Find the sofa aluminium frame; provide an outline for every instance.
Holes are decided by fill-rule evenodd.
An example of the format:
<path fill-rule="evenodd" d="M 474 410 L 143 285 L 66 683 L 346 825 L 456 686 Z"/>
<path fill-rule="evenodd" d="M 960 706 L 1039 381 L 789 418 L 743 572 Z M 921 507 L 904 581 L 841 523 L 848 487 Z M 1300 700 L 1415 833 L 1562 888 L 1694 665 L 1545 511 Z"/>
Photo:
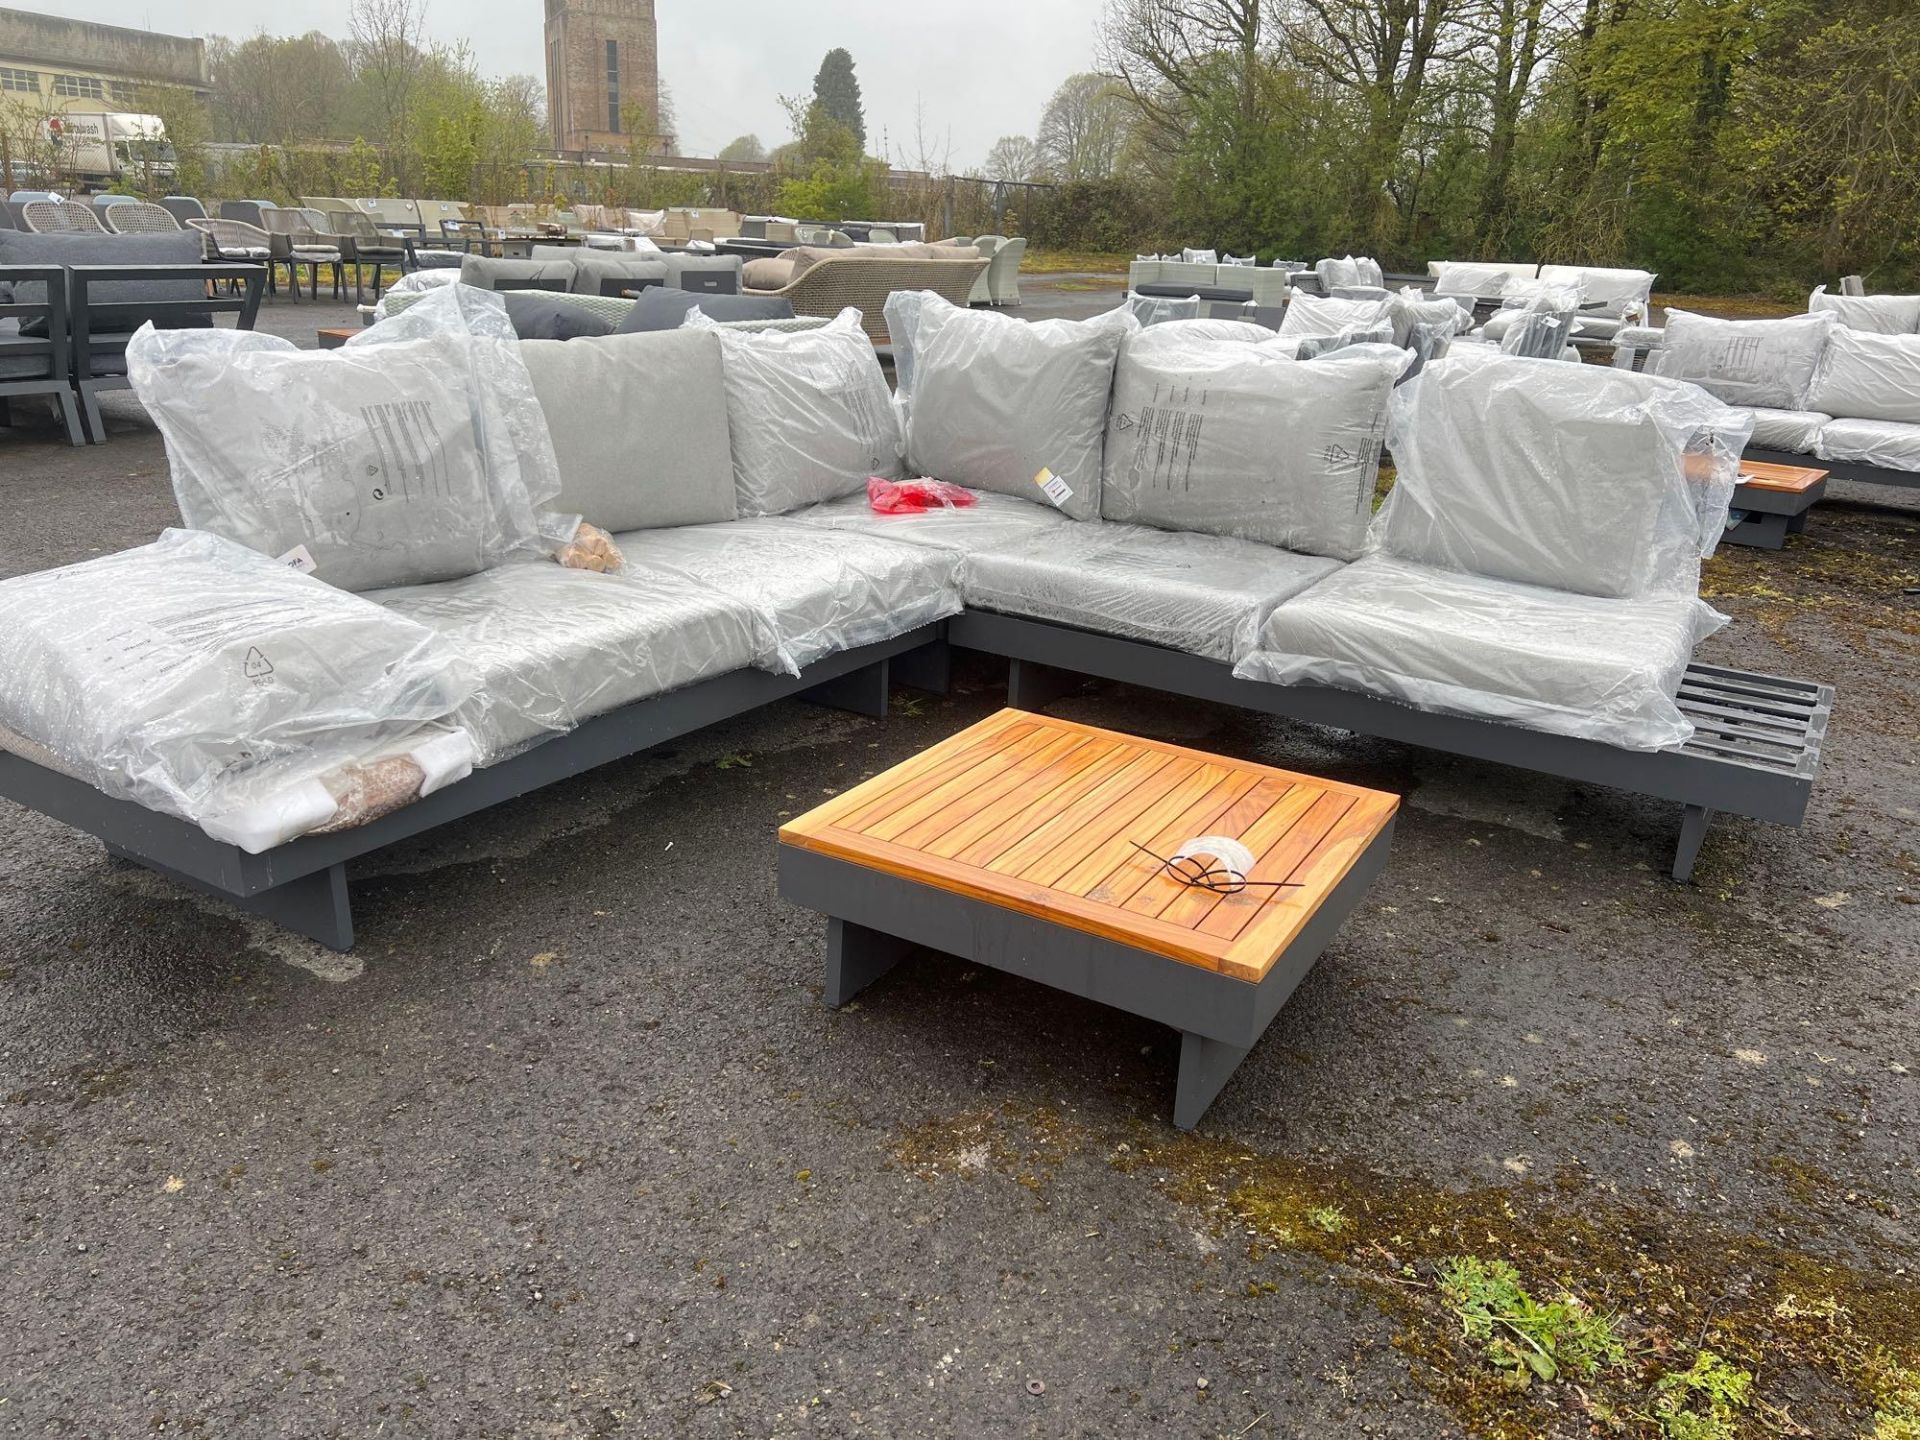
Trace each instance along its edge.
<path fill-rule="evenodd" d="M 1153 645 L 990 612 L 968 613 L 820 660 L 795 678 L 753 669 L 738 670 L 608 712 L 366 826 L 304 837 L 255 856 L 213 839 L 190 823 L 105 794 L 92 786 L 10 753 L 0 752 L 0 795 L 100 838 L 113 853 L 342 951 L 354 941 L 345 865 L 390 844 L 777 700 L 794 696 L 883 718 L 893 684 L 945 692 L 949 645 L 1009 658 L 1008 705 L 1038 711 L 1089 675 L 1680 802 L 1685 810 L 1671 874 L 1685 883 L 1716 810 L 1797 827 L 1804 817 L 1833 700 L 1833 687 L 1695 664 L 1688 670 L 1678 699 L 1698 733 L 1685 747 L 1649 753 L 1487 720 L 1436 714 L 1358 692 L 1241 680 L 1223 663 Z"/>

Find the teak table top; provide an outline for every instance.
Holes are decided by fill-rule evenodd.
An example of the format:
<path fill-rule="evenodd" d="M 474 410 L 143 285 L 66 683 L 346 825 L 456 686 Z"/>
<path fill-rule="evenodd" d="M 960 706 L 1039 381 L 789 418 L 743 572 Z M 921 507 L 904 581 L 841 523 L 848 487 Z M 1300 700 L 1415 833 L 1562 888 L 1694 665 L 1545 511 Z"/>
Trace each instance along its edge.
<path fill-rule="evenodd" d="M 1827 477 L 1828 471 L 1816 468 L 1785 465 L 1766 462 L 1743 462 L 1740 467 L 1740 484 L 1754 489 L 1796 494 L 1806 491 Z"/>
<path fill-rule="evenodd" d="M 1398 809 L 1398 797 L 1388 794 L 1007 708 L 782 826 L 780 841 L 1053 921 L 1239 979 L 1258 981 Z M 1168 857 L 1187 840 L 1206 835 L 1238 838 L 1257 857 L 1250 881 L 1291 881 L 1290 889 L 1251 886 L 1235 896 L 1183 885 L 1130 841 Z"/>

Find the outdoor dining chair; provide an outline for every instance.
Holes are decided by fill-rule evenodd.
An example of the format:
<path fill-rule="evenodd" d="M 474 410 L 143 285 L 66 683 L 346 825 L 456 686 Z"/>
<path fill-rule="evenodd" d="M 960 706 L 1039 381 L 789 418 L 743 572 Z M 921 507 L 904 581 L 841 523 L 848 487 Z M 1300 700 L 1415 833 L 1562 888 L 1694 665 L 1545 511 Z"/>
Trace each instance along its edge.
<path fill-rule="evenodd" d="M 327 222 L 318 212 L 301 207 L 278 207 L 262 212 L 263 227 L 269 236 L 270 264 L 287 266 L 293 296 L 297 301 L 300 294 L 299 269 L 303 264 L 312 268 L 311 298 L 317 299 L 320 270 L 325 267 L 332 267 L 334 298 L 343 298 L 343 249 L 339 237 L 322 231 Z"/>
<path fill-rule="evenodd" d="M 108 207 L 101 212 L 109 231 L 118 234 L 177 233 L 183 228 L 181 222 L 167 210 L 158 205 L 142 202 L 131 202 Z"/>
<path fill-rule="evenodd" d="M 105 233 L 93 207 L 79 202 L 67 200 L 38 200 L 27 202 L 21 209 L 26 230 L 37 233 Z"/>
<path fill-rule="evenodd" d="M 364 297 L 362 265 L 374 266 L 374 299 L 379 300 L 383 284 L 383 266 L 389 265 L 403 271 L 407 258 L 407 245 L 404 237 L 382 233 L 371 217 L 357 210 L 327 211 L 326 225 L 340 245 L 343 259 L 353 268 L 356 303 Z M 458 221 L 441 221 L 442 226 L 467 223 Z"/>
<path fill-rule="evenodd" d="M 192 218 L 187 221 L 188 227 L 201 231 L 207 238 L 209 259 L 225 263 L 265 264 L 267 273 L 266 288 L 268 295 L 275 292 L 272 239 L 264 229 L 239 221 L 220 218 Z"/>

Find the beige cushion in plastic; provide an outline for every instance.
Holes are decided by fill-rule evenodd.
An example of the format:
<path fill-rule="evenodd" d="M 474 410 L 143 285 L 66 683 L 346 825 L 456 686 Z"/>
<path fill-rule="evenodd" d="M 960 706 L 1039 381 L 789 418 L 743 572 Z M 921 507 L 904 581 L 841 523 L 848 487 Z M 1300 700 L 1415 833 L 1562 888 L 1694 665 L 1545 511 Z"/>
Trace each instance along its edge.
<path fill-rule="evenodd" d="M 748 290 L 780 290 L 790 283 L 795 274 L 795 261 L 783 255 L 762 257 L 746 260 L 743 266 L 743 283 Z"/>

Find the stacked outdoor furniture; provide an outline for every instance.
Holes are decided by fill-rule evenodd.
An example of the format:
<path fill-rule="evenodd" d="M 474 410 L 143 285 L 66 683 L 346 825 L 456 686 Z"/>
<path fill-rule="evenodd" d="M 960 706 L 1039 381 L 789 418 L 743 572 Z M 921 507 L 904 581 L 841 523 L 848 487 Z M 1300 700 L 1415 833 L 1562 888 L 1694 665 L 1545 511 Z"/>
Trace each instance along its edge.
<path fill-rule="evenodd" d="M 1221 263 L 1216 252 L 1188 250 L 1179 257 L 1138 257 L 1129 267 L 1128 285 L 1131 292 L 1158 297 L 1198 296 L 1204 301 L 1230 306 L 1278 307 L 1285 304 L 1292 288 L 1289 271 L 1238 263 Z"/>
<path fill-rule="evenodd" d="M 1639 269 L 1511 262 L 1473 262 L 1431 261 L 1428 266 L 1435 294 L 1453 297 L 1475 310 L 1476 316 L 1485 321 L 1483 337 L 1497 343 L 1504 339 L 1506 326 L 1514 322 L 1510 312 L 1539 308 L 1531 303 L 1544 289 L 1568 289 L 1578 295 L 1578 315 L 1570 340 L 1575 346 L 1610 346 L 1621 329 L 1645 323 L 1655 275 Z"/>
<path fill-rule="evenodd" d="M 0 585 L 0 793 L 104 837 L 111 849 L 342 948 L 353 938 L 344 867 L 351 858 L 785 695 L 884 714 L 891 682 L 941 688 L 948 643 L 1010 657 L 1012 703 L 1037 708 L 1074 673 L 1105 676 L 1682 802 L 1686 814 L 1674 874 L 1686 878 L 1714 809 L 1797 824 L 1817 769 L 1830 689 L 1694 662 L 1693 644 L 1722 623 L 1696 596 L 1700 558 L 1723 522 L 1745 421 L 1694 387 L 1609 369 L 1541 364 L 1488 353 L 1439 361 L 1396 393 L 1410 357 L 1394 345 L 1359 343 L 1301 362 L 1285 340 L 1234 337 L 1206 320 L 1139 328 L 1127 314 L 1031 324 L 913 292 L 889 301 L 901 383 L 897 405 L 855 315 L 802 334 L 728 332 L 697 318 L 673 332 L 517 342 L 500 296 L 449 283 L 331 353 L 225 331 L 143 333 L 131 350 L 136 385 L 163 430 L 185 530 L 138 549 Z M 913 518 L 875 514 L 867 478 L 929 473 L 966 488 L 977 504 Z M 1376 465 L 1391 420 L 1400 482 L 1375 520 Z"/>
<path fill-rule="evenodd" d="M 1812 293 L 1807 315 L 1777 319 L 1726 321 L 1669 308 L 1664 329 L 1631 328 L 1618 335 L 1614 365 L 1690 381 L 1752 415 L 1754 427 L 1748 458 L 1777 464 L 1816 464 L 1838 478 L 1880 485 L 1920 487 L 1920 295 L 1853 296 L 1828 294 L 1823 286 Z"/>

